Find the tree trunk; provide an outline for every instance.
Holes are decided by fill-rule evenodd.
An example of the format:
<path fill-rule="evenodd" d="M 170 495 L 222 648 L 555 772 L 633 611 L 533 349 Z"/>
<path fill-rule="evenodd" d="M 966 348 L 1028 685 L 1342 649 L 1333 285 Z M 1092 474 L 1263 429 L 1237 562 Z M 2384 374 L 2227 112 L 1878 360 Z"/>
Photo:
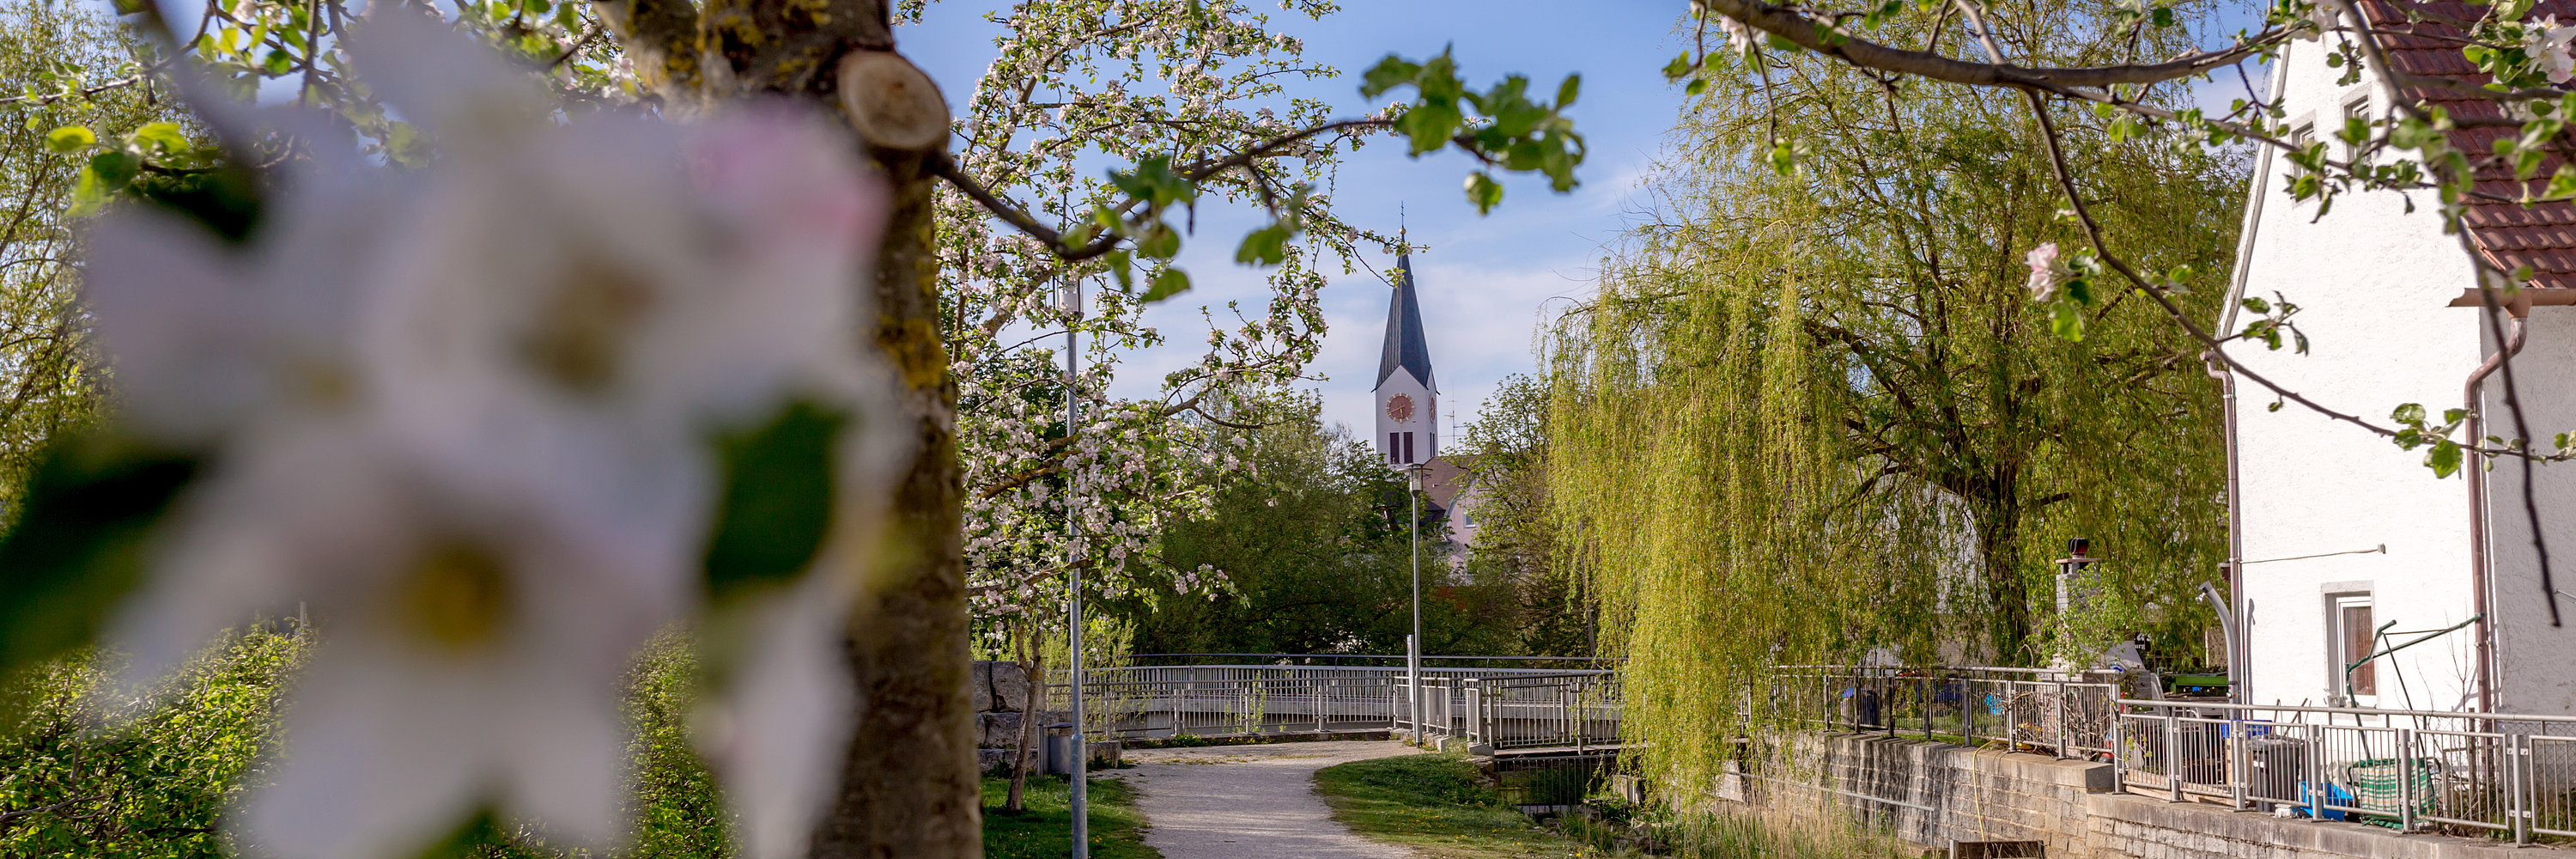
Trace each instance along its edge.
<path fill-rule="evenodd" d="M 1020 722 L 1020 736 L 1014 756 L 1012 777 L 1004 808 L 1013 813 L 1024 811 L 1024 793 L 1027 777 L 1040 732 L 1038 713 L 1044 700 L 1044 684 L 1042 666 L 1042 646 L 1037 640 L 1037 624 L 1029 624 L 1024 630 L 1021 646 L 1023 658 L 1019 664 L 1023 673 L 1025 691 Z"/>
<path fill-rule="evenodd" d="M 925 167 L 945 154 L 948 118 L 935 84 L 895 53 L 890 0 L 593 0 L 637 62 L 638 79 L 662 98 L 665 109 L 682 115 L 732 102 L 775 96 L 798 100 L 843 117 L 862 139 L 854 144 L 887 182 L 893 203 L 872 286 L 876 318 L 857 334 L 875 342 L 899 382 L 898 413 L 887 418 L 909 430 L 915 444 L 892 492 L 884 545 L 851 573 L 861 582 L 843 648 L 860 703 L 833 803 L 813 838 L 817 859 L 978 859 L 981 855 L 979 799 L 969 687 L 971 667 L 961 545 L 962 479 L 955 438 L 956 391 L 941 338 L 933 204 L 936 178 Z"/>
<path fill-rule="evenodd" d="M 956 387 L 948 372 L 937 313 L 938 265 L 933 246 L 934 178 L 922 168 L 932 153 L 870 151 L 893 190 L 894 207 L 875 276 L 876 340 L 902 385 L 903 419 L 911 424 L 916 448 L 893 496 L 887 549 L 868 572 L 866 588 L 854 609 L 845 653 L 862 703 L 834 804 L 814 840 L 816 859 L 975 859 L 982 855 L 979 798 L 969 686 L 971 663 L 961 544 L 962 480 L 955 439 Z"/>
<path fill-rule="evenodd" d="M 2025 652 L 2033 625 L 2028 586 L 2019 567 L 2020 507 L 2007 489 L 2005 497 L 1977 502 L 1975 527 L 1980 559 L 1980 571 L 1992 614 L 1989 637 L 1996 649 L 1993 657 L 2006 665 L 2030 655 Z"/>

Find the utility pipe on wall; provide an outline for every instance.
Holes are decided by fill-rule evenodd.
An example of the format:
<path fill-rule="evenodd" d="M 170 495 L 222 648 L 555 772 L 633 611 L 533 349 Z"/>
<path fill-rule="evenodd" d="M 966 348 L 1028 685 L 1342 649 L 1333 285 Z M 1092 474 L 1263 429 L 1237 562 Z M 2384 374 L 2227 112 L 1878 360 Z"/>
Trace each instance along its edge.
<path fill-rule="evenodd" d="M 2522 348 L 2526 340 L 2528 303 L 2518 302 L 2507 307 L 2511 322 L 2502 348 L 2473 371 L 2464 383 L 2464 468 L 2469 501 L 2470 555 L 2473 613 L 2477 617 L 2474 643 L 2479 706 L 2484 713 L 2497 711 L 2496 691 L 2499 679 L 2494 654 L 2494 625 L 2490 618 L 2492 581 L 2488 555 L 2488 519 L 2486 505 L 2485 456 L 2477 451 L 2485 436 L 2482 424 L 2482 382 Z"/>
<path fill-rule="evenodd" d="M 2207 372 L 2220 385 L 2225 456 L 2227 559 L 2226 563 L 2228 591 L 2222 609 L 2226 614 L 2221 623 L 2228 636 L 2229 687 L 2231 703 L 2250 704 L 2254 701 L 2249 692 L 2251 663 L 2243 595 L 2246 589 L 2241 546 L 2241 520 L 2236 395 L 2233 378 L 2223 358 L 2214 353 L 2205 354 Z"/>

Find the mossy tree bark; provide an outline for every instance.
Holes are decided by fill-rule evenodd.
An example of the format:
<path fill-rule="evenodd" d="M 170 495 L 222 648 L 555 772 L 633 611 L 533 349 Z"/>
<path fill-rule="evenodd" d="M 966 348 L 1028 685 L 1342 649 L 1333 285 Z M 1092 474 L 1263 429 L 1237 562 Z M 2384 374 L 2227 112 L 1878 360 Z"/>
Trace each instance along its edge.
<path fill-rule="evenodd" d="M 893 208 L 871 287 L 877 316 L 871 330 L 853 333 L 875 342 L 900 380 L 902 419 L 910 424 L 914 444 L 895 488 L 885 549 L 854 574 L 866 582 L 853 609 L 845 651 L 862 707 L 845 754 L 840 787 L 813 843 L 815 856 L 968 859 L 982 855 L 968 680 L 971 669 L 960 535 L 962 487 L 955 432 L 956 386 L 948 371 L 937 315 L 938 264 L 933 249 L 934 165 L 945 157 L 947 114 L 936 88 L 895 52 L 890 4 L 884 0 L 713 0 L 694 6 L 685 0 L 603 0 L 598 5 L 629 49 L 640 78 L 672 113 L 686 114 L 745 99 L 784 97 L 842 113 L 858 133 L 860 150 L 889 184 Z M 841 92 L 845 79 L 866 90 Z"/>

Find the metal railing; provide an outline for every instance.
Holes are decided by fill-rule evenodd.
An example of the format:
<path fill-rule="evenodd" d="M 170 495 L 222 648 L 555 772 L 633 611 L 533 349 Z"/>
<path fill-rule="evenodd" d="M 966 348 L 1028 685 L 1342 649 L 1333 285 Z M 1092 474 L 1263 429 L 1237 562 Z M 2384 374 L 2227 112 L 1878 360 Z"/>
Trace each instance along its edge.
<path fill-rule="evenodd" d="M 1215 737 L 1384 730 L 1413 731 L 1413 720 L 1406 702 L 1407 673 L 1400 666 L 1238 665 L 1135 666 L 1088 669 L 1085 673 L 1084 734 L 1104 738 L 1167 738 L 1180 735 Z M 1474 730 L 1458 691 L 1463 683 L 1526 678 L 1556 678 L 1607 673 L 1518 668 L 1425 668 L 1425 730 L 1434 737 L 1463 735 Z M 1045 708 L 1060 714 L 1070 709 L 1064 671 L 1052 675 Z"/>
<path fill-rule="evenodd" d="M 2123 699 L 2114 769 L 2124 790 L 2180 801 L 2197 799 L 2262 810 L 2286 807 L 2301 817 L 2378 823 L 2403 830 L 2442 829 L 2530 842 L 2537 836 L 2576 837 L 2576 717 L 2277 705 L 2243 705 Z"/>
<path fill-rule="evenodd" d="M 1566 749 L 1581 751 L 1617 745 L 1622 703 L 1617 675 L 1606 671 L 1577 671 L 1498 676 L 1425 678 L 1423 731 L 1427 737 L 1456 738 L 1497 750 Z M 1401 700 L 1393 728 L 1406 732 L 1414 728 Z"/>
<path fill-rule="evenodd" d="M 2364 820 L 2407 830 L 2436 829 L 2530 842 L 2539 836 L 2576 838 L 2576 717 L 2144 700 L 2123 698 L 2120 672 L 2071 672 L 1985 667 L 1940 668 L 1785 666 L 1774 671 L 1766 689 L 1748 690 L 1746 717 L 1831 730 L 1876 732 L 2110 762 L 2120 789 L 2177 801 L 2198 800 L 2333 819 Z M 1589 751 L 1618 746 L 1622 686 L 1614 672 L 1482 667 L 1426 668 L 1420 719 L 1408 707 L 1407 673 L 1396 666 L 1237 664 L 1096 668 L 1087 672 L 1085 734 L 1096 737 L 1230 736 L 1387 730 L 1463 740 L 1500 751 Z M 1050 709 L 1064 710 L 1067 694 L 1059 671 L 1048 693 Z"/>
<path fill-rule="evenodd" d="M 1783 666 L 1774 672 L 1766 698 L 1747 708 L 1747 718 L 1767 714 L 1777 723 L 1802 724 L 1861 732 L 1879 731 L 1975 745 L 1999 742 L 2014 749 L 2072 758 L 2100 756 L 2110 752 L 2121 674 L 2110 671 L 2066 672 L 1994 667 L 1911 667 Z"/>

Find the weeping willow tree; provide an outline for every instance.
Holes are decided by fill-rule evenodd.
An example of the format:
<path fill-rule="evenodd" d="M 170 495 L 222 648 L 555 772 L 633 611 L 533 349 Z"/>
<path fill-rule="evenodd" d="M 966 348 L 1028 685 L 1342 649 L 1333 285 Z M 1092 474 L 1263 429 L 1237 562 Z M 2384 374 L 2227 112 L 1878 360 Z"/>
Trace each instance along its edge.
<path fill-rule="evenodd" d="M 1884 82 L 1810 55 L 1793 55 L 1689 103 L 1654 191 L 1659 211 L 1606 266 L 1597 296 L 1560 317 L 1548 337 L 1551 516 L 1603 606 L 1606 645 L 1627 656 L 1627 727 L 1650 747 L 1648 766 L 1678 777 L 1705 776 L 1762 666 L 1856 659 L 1877 650 L 1913 662 L 1963 658 L 2032 664 L 2100 649 L 2105 635 L 2144 630 L 2174 651 L 2212 616 L 2189 596 L 2222 560 L 2224 483 L 2217 397 L 2192 345 L 2139 298 L 2100 295 L 2080 317 L 2059 322 L 2032 300 L 2025 254 L 2042 243 L 2077 243 L 2049 162 L 2033 151 L 2028 106 L 2017 95 Z M 2069 153 L 2068 170 L 2114 240 L 2159 269 L 2224 270 L 2233 248 L 2244 159 L 2067 113 L 2056 120 L 2091 146 Z M 2108 10 L 2059 3 L 2028 32 L 1998 34 L 2020 57 L 2092 62 L 2112 54 L 2171 52 L 2151 28 L 2112 27 Z M 2086 610 L 2057 616 L 2054 560 L 2069 537 L 2086 536 L 2110 559 L 2080 590 Z M 2187 93 L 2151 90 L 2123 95 L 2174 106 Z M 2200 294 L 2193 312 L 2214 318 L 2221 296 Z"/>

